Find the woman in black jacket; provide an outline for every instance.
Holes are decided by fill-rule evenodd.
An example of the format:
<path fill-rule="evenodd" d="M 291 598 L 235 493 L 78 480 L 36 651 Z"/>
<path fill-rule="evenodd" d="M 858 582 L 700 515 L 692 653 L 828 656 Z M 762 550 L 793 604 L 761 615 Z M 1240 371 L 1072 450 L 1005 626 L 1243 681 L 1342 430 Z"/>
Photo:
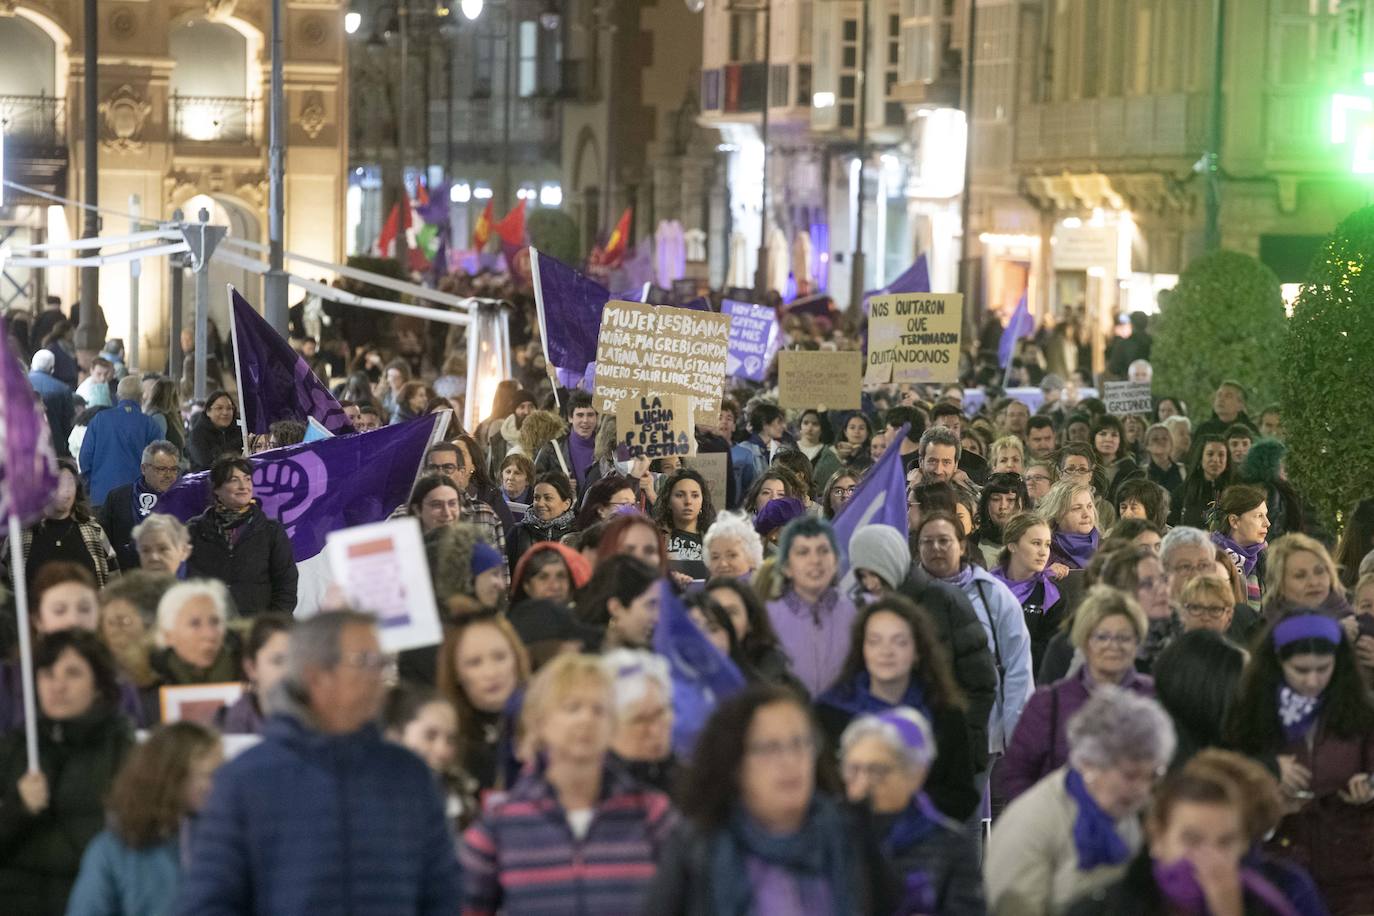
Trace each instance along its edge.
<path fill-rule="evenodd" d="M 192 424 L 186 447 L 191 472 L 208 470 L 220 456 L 227 453 L 238 456 L 243 454 L 244 444 L 233 399 L 225 391 L 217 390 L 209 395 L 202 413 L 196 417 Z"/>
<path fill-rule="evenodd" d="M 535 483 L 531 505 L 508 538 L 508 550 L 510 565 L 513 569 L 527 550 L 536 543 L 544 541 L 559 541 L 573 530 L 574 515 L 573 511 L 574 497 L 573 487 L 567 476 L 558 471 L 550 471 L 540 474 Z"/>
<path fill-rule="evenodd" d="M 36 646 L 34 664 L 39 707 L 38 736 L 39 773 L 28 772 L 24 729 L 15 730 L 0 741 L 0 895 L 6 913 L 38 915 L 63 913 L 86 846 L 104 826 L 103 798 L 134 740 L 132 725 L 119 711 L 119 690 L 113 658 L 94 633 L 75 628 L 47 634 Z"/>
<path fill-rule="evenodd" d="M 277 521 L 267 517 L 253 497 L 252 467 L 245 458 L 224 455 L 215 461 L 210 471 L 210 485 L 214 500 L 208 509 L 188 523 L 192 547 L 191 556 L 186 565 L 188 577 L 218 579 L 228 586 L 239 614 L 249 616 L 264 612 L 294 613 L 298 575 L 291 543 L 284 527 Z"/>

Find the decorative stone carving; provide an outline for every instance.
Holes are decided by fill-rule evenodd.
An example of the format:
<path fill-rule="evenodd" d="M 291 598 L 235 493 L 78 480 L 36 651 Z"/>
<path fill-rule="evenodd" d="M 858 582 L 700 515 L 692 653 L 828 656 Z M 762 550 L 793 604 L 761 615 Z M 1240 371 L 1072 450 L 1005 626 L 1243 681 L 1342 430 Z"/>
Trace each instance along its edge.
<path fill-rule="evenodd" d="M 236 173 L 234 177 L 234 184 L 233 194 L 253 207 L 260 210 L 264 207 L 267 199 L 268 185 L 268 176 L 263 170 Z"/>
<path fill-rule="evenodd" d="M 164 176 L 164 199 L 176 202 L 182 202 L 198 193 L 198 174 L 183 170 L 174 170 Z"/>
<path fill-rule="evenodd" d="M 315 140 L 323 129 L 326 123 L 326 112 L 323 92 L 316 90 L 304 92 L 298 123 L 311 140 Z"/>
<path fill-rule="evenodd" d="M 317 15 L 309 15 L 302 19 L 298 32 L 298 37 L 303 44 L 309 47 L 317 47 L 323 44 L 327 38 L 328 32 L 324 18 Z"/>
<path fill-rule="evenodd" d="M 111 34 L 117 38 L 126 40 L 133 37 L 137 29 L 137 22 L 136 17 L 132 10 L 126 7 L 122 7 L 115 10 L 110 16 L 109 25 Z"/>
<path fill-rule="evenodd" d="M 206 18 L 212 21 L 222 21 L 233 16 L 237 5 L 237 0 L 205 0 Z"/>
<path fill-rule="evenodd" d="M 103 123 L 102 147 L 108 151 L 131 153 L 140 151 L 144 148 L 143 133 L 152 106 L 128 84 L 123 84 L 98 106 Z"/>

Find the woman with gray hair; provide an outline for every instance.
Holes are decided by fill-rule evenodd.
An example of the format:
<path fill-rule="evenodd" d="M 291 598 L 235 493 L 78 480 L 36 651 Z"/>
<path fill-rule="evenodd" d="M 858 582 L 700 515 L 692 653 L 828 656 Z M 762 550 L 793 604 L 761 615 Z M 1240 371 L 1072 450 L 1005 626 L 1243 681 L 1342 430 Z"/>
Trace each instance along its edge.
<path fill-rule="evenodd" d="M 1076 898 L 1111 884 L 1122 876 L 1130 859 L 1140 849 L 1143 838 L 1138 816 L 1148 802 L 1154 785 L 1172 756 L 1176 741 L 1173 722 L 1155 700 L 1104 684 L 1069 721 L 1069 764 L 1049 774 L 1008 806 L 990 834 L 984 873 L 990 911 L 998 916 L 1046 916 L 1063 911 Z"/>
<path fill-rule="evenodd" d="M 162 687 L 232 682 L 239 679 L 239 641 L 227 638 L 226 624 L 230 616 L 231 601 L 226 586 L 218 580 L 192 580 L 172 586 L 158 603 L 156 641 L 158 648 L 149 659 Z"/>
<path fill-rule="evenodd" d="M 184 571 L 184 565 L 191 555 L 190 533 L 186 526 L 173 516 L 154 512 L 132 530 L 132 537 L 139 556 L 139 567 L 147 572 L 181 576 Z"/>
<path fill-rule="evenodd" d="M 942 815 L 923 790 L 938 750 L 931 726 L 920 712 L 909 707 L 898 707 L 878 714 L 859 717 L 846 728 L 840 739 L 841 770 L 849 802 L 869 805 L 873 814 L 871 822 L 884 855 L 902 879 L 905 892 L 901 913 L 938 913 L 944 916 L 982 916 L 986 911 L 978 868 L 979 850 L 969 833 L 957 822 Z"/>
<path fill-rule="evenodd" d="M 748 579 L 762 565 L 764 552 L 761 538 L 745 514 L 738 512 L 721 512 L 707 530 L 703 538 L 706 565 L 711 578 Z"/>
<path fill-rule="evenodd" d="M 613 703 L 613 728 L 610 747 L 612 758 L 640 783 L 667 793 L 676 774 L 677 764 L 672 748 L 674 717 L 672 703 L 672 683 L 667 661 L 661 656 L 642 650 L 618 649 L 601 656 L 602 666 L 612 681 Z"/>

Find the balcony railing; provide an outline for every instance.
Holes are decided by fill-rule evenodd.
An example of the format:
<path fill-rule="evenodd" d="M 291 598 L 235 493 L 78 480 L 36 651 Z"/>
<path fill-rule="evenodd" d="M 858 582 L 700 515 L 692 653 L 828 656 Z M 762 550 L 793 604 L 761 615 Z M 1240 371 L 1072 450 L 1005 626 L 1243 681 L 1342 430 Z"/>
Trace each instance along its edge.
<path fill-rule="evenodd" d="M 175 140 L 208 143 L 252 145 L 259 141 L 258 99 L 252 98 L 174 95 L 171 100 L 173 136 Z"/>
<path fill-rule="evenodd" d="M 492 146 L 503 144 L 505 137 L 506 99 L 497 97 L 488 99 L 456 99 L 451 102 L 453 121 L 453 141 L 458 144 Z M 556 144 L 560 141 L 561 129 L 558 105 L 551 99 L 533 97 L 510 100 L 510 140 L 513 145 Z M 431 143 L 442 145 L 446 140 L 445 118 L 449 115 L 450 103 L 432 101 L 430 107 L 430 131 Z"/>
<path fill-rule="evenodd" d="M 1019 114 L 1015 129 L 1015 161 L 1023 167 L 1058 167 L 1066 162 L 1196 157 L 1204 142 L 1206 106 L 1202 95 L 1170 94 L 1122 98 L 1089 99 L 1029 106 Z"/>
<path fill-rule="evenodd" d="M 64 137 L 65 101 L 57 97 L 42 95 L 0 95 L 0 123 L 7 139 L 36 148 L 54 148 L 62 145 Z"/>

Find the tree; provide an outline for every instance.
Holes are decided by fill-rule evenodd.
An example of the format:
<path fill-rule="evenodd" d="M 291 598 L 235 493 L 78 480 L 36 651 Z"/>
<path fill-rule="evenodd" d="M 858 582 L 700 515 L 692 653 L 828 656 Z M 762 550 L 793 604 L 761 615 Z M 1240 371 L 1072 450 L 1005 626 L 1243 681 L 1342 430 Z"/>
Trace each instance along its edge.
<path fill-rule="evenodd" d="M 1251 409 L 1275 401 L 1279 390 L 1274 362 L 1286 334 L 1284 309 L 1277 276 L 1253 257 L 1232 251 L 1218 251 L 1194 260 L 1183 273 L 1154 325 L 1152 351 L 1154 393 L 1183 398 L 1195 422 L 1209 418 L 1213 392 L 1223 380 L 1236 380 L 1247 388 Z"/>
<path fill-rule="evenodd" d="M 577 224 L 569 215 L 559 209 L 540 208 L 532 211 L 528 217 L 527 232 L 531 245 L 546 254 L 568 264 L 577 264 L 581 259 Z"/>
<path fill-rule="evenodd" d="M 1334 532 L 1337 513 L 1347 511 L 1357 499 L 1370 495 L 1374 472 L 1374 414 L 1369 410 L 1374 401 L 1374 207 L 1364 207 L 1342 222 L 1315 258 L 1294 308 L 1279 367 L 1282 385 L 1282 414 L 1288 446 L 1288 469 L 1299 490 L 1315 508 L 1326 529 Z"/>

